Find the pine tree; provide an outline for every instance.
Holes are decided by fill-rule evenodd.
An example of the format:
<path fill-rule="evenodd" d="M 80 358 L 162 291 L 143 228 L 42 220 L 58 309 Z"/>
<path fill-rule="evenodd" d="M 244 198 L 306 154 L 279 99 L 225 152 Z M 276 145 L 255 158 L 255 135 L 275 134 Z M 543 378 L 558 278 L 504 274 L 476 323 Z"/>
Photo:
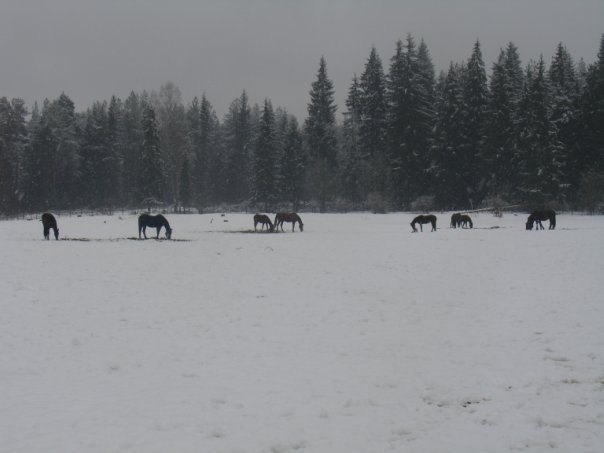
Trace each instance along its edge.
<path fill-rule="evenodd" d="M 180 202 L 186 213 L 187 207 L 189 207 L 191 202 L 191 186 L 190 167 L 188 153 L 186 153 L 183 158 L 183 162 L 180 174 L 179 181 L 179 186 Z"/>
<path fill-rule="evenodd" d="M 434 101 L 434 71 L 426 45 L 422 41 L 421 50 L 421 59 L 412 36 L 408 35 L 405 47 L 401 41 L 397 42 L 396 52 L 392 59 L 388 81 L 388 127 L 389 155 L 392 183 L 392 193 L 394 201 L 400 206 L 409 202 L 426 191 L 425 173 L 429 160 L 429 152 L 434 119 L 433 105 Z"/>
<path fill-rule="evenodd" d="M 226 197 L 229 202 L 241 202 L 248 199 L 250 195 L 250 154 L 254 136 L 254 121 L 248 99 L 247 93 L 243 91 L 242 95 L 232 103 L 224 122 L 226 153 Z"/>
<path fill-rule="evenodd" d="M 516 47 L 510 42 L 506 49 L 501 51 L 497 61 L 493 66 L 491 75 L 488 105 L 488 118 L 486 128 L 486 138 L 484 158 L 485 172 L 488 182 L 488 189 L 491 195 L 504 198 L 508 197 L 512 192 L 515 170 L 512 164 L 517 150 L 517 140 L 518 107 L 522 91 L 523 79 Z"/>
<path fill-rule="evenodd" d="M 22 188 L 21 174 L 22 172 L 24 152 L 27 145 L 26 117 L 27 113 L 23 100 L 19 99 L 13 99 L 9 102 L 7 98 L 3 97 L 0 100 L 0 212 L 11 213 L 17 210 L 21 200 Z"/>
<path fill-rule="evenodd" d="M 304 195 L 304 186 L 306 171 L 306 158 L 303 145 L 303 139 L 296 119 L 293 116 L 288 122 L 288 127 L 284 139 L 283 153 L 280 167 L 281 169 L 281 184 L 282 188 L 281 192 L 284 199 L 292 204 L 292 211 L 297 211 L 300 203 Z"/>
<path fill-rule="evenodd" d="M 310 101 L 308 105 L 308 115 L 304 127 L 307 147 L 312 164 L 312 181 L 316 191 L 315 195 L 319 198 L 321 212 L 325 212 L 327 200 L 334 188 L 333 183 L 336 167 L 337 147 L 335 113 L 337 107 L 334 101 L 334 93 L 333 82 L 328 78 L 326 62 L 323 56 L 320 60 L 317 78 L 312 84 L 310 95 Z"/>
<path fill-rule="evenodd" d="M 121 179 L 124 196 L 124 202 L 128 205 L 137 204 L 145 197 L 140 192 L 141 164 L 143 135 L 142 122 L 144 109 L 147 108 L 140 96 L 132 91 L 129 96 L 125 101 L 121 118 L 120 151 L 120 159 L 122 163 Z"/>
<path fill-rule="evenodd" d="M 192 151 L 195 158 L 195 162 L 193 168 L 193 183 L 195 190 L 195 198 L 198 205 L 201 206 L 207 205 L 211 200 L 216 201 L 214 195 L 214 185 L 216 181 L 212 178 L 214 173 L 220 174 L 222 170 L 213 164 L 217 157 L 217 143 L 219 131 L 219 122 L 211 102 L 210 102 L 203 93 L 201 102 L 198 107 L 191 111 L 191 115 L 197 115 L 190 120 L 194 127 L 192 131 L 193 135 Z"/>
<path fill-rule="evenodd" d="M 28 151 L 27 165 L 27 200 L 31 207 L 37 209 L 54 209 L 74 207 L 78 198 L 79 163 L 80 133 L 76 123 L 76 117 L 73 103 L 69 97 L 63 93 L 59 98 L 51 102 L 46 99 L 41 113 L 35 120 L 35 127 L 32 128 L 31 145 Z"/>
<path fill-rule="evenodd" d="M 561 190 L 563 170 L 563 145 L 558 141 L 555 124 L 551 120 L 551 92 L 543 59 L 538 62 L 529 64 L 527 70 L 526 85 L 520 105 L 520 118 L 517 161 L 518 175 L 517 189 L 520 199 L 535 206 L 543 206 L 559 200 L 562 195 Z"/>
<path fill-rule="evenodd" d="M 157 115 L 160 139 L 162 144 L 162 155 L 167 182 L 164 195 L 166 199 L 177 205 L 179 200 L 178 188 L 179 186 L 178 181 L 186 148 L 186 131 L 185 110 L 181 98 L 181 93 L 179 88 L 170 81 L 161 87 L 158 94 L 153 93 L 152 97 Z"/>
<path fill-rule="evenodd" d="M 265 100 L 257 136 L 254 144 L 252 166 L 253 170 L 252 174 L 253 202 L 263 204 L 265 212 L 269 210 L 269 206 L 275 199 L 276 165 L 277 140 L 275 126 L 275 116 L 271 102 L 267 99 Z"/>
<path fill-rule="evenodd" d="M 149 206 L 162 200 L 163 196 L 164 181 L 163 164 L 158 127 L 154 109 L 151 105 L 147 105 L 143 114 L 143 141 L 141 150 L 140 175 L 140 187 L 139 191 L 143 197 L 143 201 Z"/>
<path fill-rule="evenodd" d="M 465 139 L 461 151 L 461 157 L 463 162 L 462 171 L 462 176 L 465 181 L 465 189 L 469 207 L 474 207 L 481 201 L 485 194 L 487 187 L 487 169 L 483 164 L 485 160 L 484 149 L 486 140 L 485 136 L 487 117 L 488 96 L 487 81 L 485 69 L 479 42 L 477 41 L 474 46 L 472 54 L 468 61 L 464 87 L 464 118 L 463 123 Z"/>
<path fill-rule="evenodd" d="M 97 102 L 86 112 L 86 124 L 84 128 L 83 139 L 80 156 L 81 157 L 80 166 L 81 192 L 79 201 L 88 207 L 100 207 L 106 198 L 107 183 L 104 169 L 104 160 L 108 153 L 108 136 L 107 107 L 106 103 Z"/>
<path fill-rule="evenodd" d="M 370 182 L 369 192 L 374 192 L 378 197 L 383 197 L 386 192 L 388 178 L 386 156 L 387 107 L 386 96 L 386 83 L 381 60 L 375 48 L 373 46 L 360 79 L 361 103 L 360 134 L 360 140 L 363 158 L 367 159 L 370 173 L 369 178 Z"/>
<path fill-rule="evenodd" d="M 435 139 L 433 153 L 433 159 L 430 171 L 435 182 L 435 193 L 436 203 L 439 208 L 449 210 L 457 210 L 467 206 L 466 189 L 466 182 L 462 175 L 464 168 L 464 161 L 462 153 L 462 147 L 466 140 L 463 132 L 464 118 L 464 87 L 465 69 L 463 65 L 451 63 L 447 75 L 441 82 L 435 131 Z"/>
<path fill-rule="evenodd" d="M 590 65 L 587 73 L 585 89 L 581 99 L 581 125 L 580 132 L 581 148 L 577 158 L 577 171 L 582 175 L 586 176 L 591 171 L 604 176 L 604 33 L 601 38 L 599 50 L 596 61 Z"/>
<path fill-rule="evenodd" d="M 354 203 L 359 203 L 366 199 L 368 194 L 366 190 L 369 186 L 368 177 L 367 160 L 361 158 L 360 130 L 361 112 L 361 93 L 358 78 L 355 74 L 348 92 L 346 103 L 347 110 L 344 114 L 343 134 L 342 149 L 340 182 L 344 197 L 350 200 Z"/>
<path fill-rule="evenodd" d="M 120 139 L 122 134 L 121 127 L 122 123 L 121 119 L 122 115 L 123 105 L 120 99 L 112 96 L 107 109 L 107 151 L 103 161 L 103 169 L 105 189 L 105 198 L 103 201 L 103 205 L 110 208 L 118 204 L 122 204 L 125 199 L 122 192 L 122 181 L 121 177 L 122 169 L 122 165 L 120 145 Z"/>

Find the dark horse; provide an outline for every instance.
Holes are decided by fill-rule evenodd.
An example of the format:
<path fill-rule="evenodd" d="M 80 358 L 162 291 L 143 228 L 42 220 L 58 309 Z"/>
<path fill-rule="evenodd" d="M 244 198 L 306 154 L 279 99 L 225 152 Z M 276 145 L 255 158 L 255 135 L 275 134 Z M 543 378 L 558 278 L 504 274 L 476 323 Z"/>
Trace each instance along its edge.
<path fill-rule="evenodd" d="M 431 223 L 432 227 L 432 232 L 437 230 L 436 229 L 436 223 L 437 219 L 435 215 L 420 215 L 416 217 L 415 217 L 411 223 L 412 229 L 413 227 L 413 232 L 417 232 L 415 225 L 418 224 L 420 225 L 420 231 L 424 232 L 423 231 L 422 225 L 424 224 Z"/>
<path fill-rule="evenodd" d="M 274 231 L 274 226 L 270 219 L 267 215 L 261 214 L 255 214 L 254 217 L 254 229 L 256 232 L 257 225 L 262 224 L 261 231 L 263 231 L 265 226 L 267 227 L 267 231 Z"/>
<path fill-rule="evenodd" d="M 450 227 L 453 228 L 457 228 L 459 225 L 459 218 L 463 215 L 460 213 L 454 213 L 453 215 L 452 213 Z"/>
<path fill-rule="evenodd" d="M 292 231 L 295 231 L 295 227 L 296 221 L 299 225 L 299 228 L 302 233 L 303 229 L 303 224 L 300 217 L 297 213 L 280 213 L 276 214 L 274 222 L 274 227 L 278 229 L 279 225 L 281 227 L 281 231 L 283 231 L 283 222 L 292 222 Z"/>
<path fill-rule="evenodd" d="M 459 215 L 458 219 L 457 220 L 457 226 L 458 226 L 462 228 L 468 228 L 469 224 L 469 228 L 473 228 L 473 223 L 469 215 Z"/>
<path fill-rule="evenodd" d="M 146 227 L 155 228 L 157 229 L 157 234 L 156 238 L 159 238 L 160 231 L 162 227 L 165 227 L 165 234 L 167 239 L 171 239 L 172 230 L 168 222 L 164 216 L 160 214 L 156 215 L 143 214 L 138 217 L 138 223 L 139 239 L 141 239 L 141 231 L 143 234 L 146 240 L 147 239 L 146 232 Z"/>
<path fill-rule="evenodd" d="M 469 228 L 473 228 L 473 223 L 471 219 L 468 215 L 459 213 L 454 213 L 451 217 L 451 222 L 450 227 L 452 228 L 456 228 L 460 227 L 463 228 L 467 228 L 469 224 Z"/>
<path fill-rule="evenodd" d="M 531 213 L 527 220 L 526 225 L 526 230 L 532 230 L 535 222 L 537 225 L 537 230 L 543 230 L 544 228 L 541 221 L 545 220 L 549 220 L 550 224 L 549 225 L 549 230 L 555 229 L 556 225 L 556 214 L 554 210 L 550 209 L 545 209 L 543 210 L 536 210 Z"/>
<path fill-rule="evenodd" d="M 49 240 L 50 233 L 50 229 L 53 229 L 54 235 L 57 241 L 59 236 L 59 231 L 55 217 L 50 213 L 44 213 L 41 218 L 43 226 L 44 239 Z"/>

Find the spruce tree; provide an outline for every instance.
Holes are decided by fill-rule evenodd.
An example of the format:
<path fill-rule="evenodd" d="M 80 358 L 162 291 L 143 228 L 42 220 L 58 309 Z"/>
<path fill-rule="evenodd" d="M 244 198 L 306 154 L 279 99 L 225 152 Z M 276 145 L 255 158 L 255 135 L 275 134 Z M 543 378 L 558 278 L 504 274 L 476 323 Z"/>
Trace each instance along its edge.
<path fill-rule="evenodd" d="M 22 175 L 24 152 L 27 145 L 27 137 L 26 118 L 27 112 L 23 99 L 13 99 L 9 102 L 7 98 L 3 97 L 0 100 L 0 213 L 12 213 L 18 210 L 22 197 L 23 190 Z"/>
<path fill-rule="evenodd" d="M 514 157 L 517 151 L 517 135 L 516 128 L 518 121 L 518 107 L 522 91 L 523 75 L 519 78 L 517 73 L 521 70 L 516 48 L 513 44 L 509 43 L 506 49 L 502 49 L 497 60 L 493 65 L 490 82 L 489 99 L 488 99 L 485 152 L 483 157 L 483 161 L 490 195 L 502 198 L 509 198 L 513 190 L 515 168 L 513 166 Z"/>
<path fill-rule="evenodd" d="M 465 138 L 461 151 L 462 167 L 462 177 L 465 181 L 465 188 L 468 206 L 472 208 L 478 204 L 485 195 L 487 187 L 488 169 L 484 167 L 485 157 L 484 151 L 486 138 L 485 134 L 487 123 L 487 112 L 488 98 L 487 79 L 479 41 L 474 46 L 472 54 L 468 61 L 464 86 L 464 110 L 463 131 Z"/>
<path fill-rule="evenodd" d="M 158 94 L 153 93 L 152 97 L 157 117 L 160 138 L 162 145 L 162 157 L 164 164 L 164 170 L 166 178 L 166 183 L 164 197 L 171 202 L 177 204 L 179 200 L 178 186 L 178 181 L 186 148 L 186 129 L 185 110 L 181 98 L 181 93 L 179 88 L 171 82 L 162 85 Z"/>
<path fill-rule="evenodd" d="M 104 160 L 107 155 L 108 143 L 107 128 L 108 130 L 107 113 L 107 107 L 106 103 L 96 102 L 86 113 L 86 123 L 83 134 L 83 139 L 80 156 L 80 166 L 81 192 L 79 201 L 89 208 L 97 208 L 101 206 L 106 197 L 107 184 L 104 168 Z"/>
<path fill-rule="evenodd" d="M 563 144 L 557 139 L 556 126 L 551 120 L 552 116 L 551 91 L 543 58 L 536 63 L 530 63 L 527 69 L 527 81 L 520 106 L 520 115 L 517 165 L 518 171 L 517 192 L 521 200 L 533 206 L 544 206 L 560 200 L 563 194 L 561 190 L 563 182 Z"/>
<path fill-rule="evenodd" d="M 281 183 L 282 187 L 281 192 L 284 199 L 292 204 L 292 211 L 297 211 L 304 195 L 306 170 L 307 159 L 304 150 L 302 133 L 299 128 L 296 118 L 292 117 L 288 122 L 288 128 L 284 137 L 283 152 L 280 168 L 281 170 Z"/>
<path fill-rule="evenodd" d="M 328 78 L 326 62 L 322 56 L 320 62 L 316 80 L 312 84 L 310 95 L 310 101 L 308 105 L 308 115 L 304 127 L 307 147 L 312 164 L 312 178 L 315 194 L 319 199 L 321 212 L 325 211 L 326 203 L 334 188 L 333 183 L 336 167 L 337 147 L 335 113 L 337 107 L 334 101 L 334 93 L 333 82 Z"/>
<path fill-rule="evenodd" d="M 226 152 L 226 197 L 229 202 L 241 202 L 248 199 L 250 195 L 250 161 L 251 145 L 253 141 L 254 127 L 254 122 L 247 94 L 244 90 L 240 97 L 232 102 L 224 122 L 224 128 Z"/>
<path fill-rule="evenodd" d="M 154 203 L 161 202 L 163 197 L 164 183 L 164 179 L 163 164 L 158 127 L 154 109 L 151 105 L 146 105 L 143 115 L 143 139 L 141 153 L 139 191 L 148 207 Z"/>
<path fill-rule="evenodd" d="M 196 201 L 199 206 L 203 206 L 209 204 L 213 199 L 213 184 L 212 173 L 213 169 L 211 165 L 215 158 L 219 125 L 214 109 L 210 102 L 203 93 L 201 102 L 191 113 L 193 116 L 196 112 L 196 117 L 191 119 L 190 123 L 194 128 L 192 131 L 192 149 L 195 160 L 193 168 L 193 183 Z"/>
<path fill-rule="evenodd" d="M 581 99 L 581 126 L 580 133 L 581 149 L 577 157 L 577 171 L 583 176 L 587 176 L 590 171 L 595 172 L 600 175 L 604 175 L 604 33 L 601 38 L 599 50 L 596 61 L 590 65 L 587 72 L 585 89 Z"/>
<path fill-rule="evenodd" d="M 132 91 L 125 101 L 120 123 L 122 131 L 120 139 L 120 159 L 122 163 L 121 172 L 122 189 L 124 194 L 124 202 L 128 205 L 138 204 L 144 197 L 140 191 L 141 163 L 143 136 L 142 122 L 145 105 L 140 96 Z"/>
<path fill-rule="evenodd" d="M 360 134 L 360 140 L 363 158 L 367 159 L 369 168 L 369 192 L 373 192 L 380 197 L 384 197 L 386 192 L 388 178 L 386 148 L 387 116 L 386 85 L 381 59 L 373 46 L 360 79 L 361 103 Z"/>
<path fill-rule="evenodd" d="M 421 59 L 412 36 L 408 35 L 405 46 L 401 41 L 397 42 L 396 52 L 392 59 L 388 81 L 388 125 L 389 155 L 392 185 L 392 195 L 395 202 L 401 207 L 425 192 L 427 188 L 425 181 L 425 170 L 428 166 L 430 145 L 434 119 L 433 102 L 434 71 L 426 45 L 422 41 L 421 50 Z"/>
<path fill-rule="evenodd" d="M 191 187 L 190 166 L 188 154 L 187 152 L 183 157 L 183 161 L 179 179 L 179 185 L 180 203 L 185 213 L 186 212 L 191 203 Z"/>
<path fill-rule="evenodd" d="M 367 159 L 362 159 L 361 152 L 360 136 L 361 106 L 361 93 L 358 79 L 355 73 L 351 83 L 346 101 L 347 110 L 344 114 L 343 133 L 341 160 L 340 184 L 344 197 L 356 204 L 360 203 L 366 199 L 368 194 L 366 190 L 369 186 L 368 178 Z"/>
<path fill-rule="evenodd" d="M 441 82 L 435 130 L 435 137 L 432 162 L 430 172 L 435 182 L 434 187 L 435 200 L 438 207 L 447 210 L 458 210 L 467 207 L 466 188 L 466 182 L 463 176 L 465 162 L 462 152 L 465 141 L 464 128 L 464 87 L 465 69 L 463 65 L 451 63 L 446 76 Z"/>
<path fill-rule="evenodd" d="M 103 161 L 103 169 L 105 189 L 105 198 L 102 203 L 110 209 L 117 204 L 122 204 L 125 198 L 122 192 L 122 182 L 121 175 L 122 171 L 121 146 L 122 124 L 121 120 L 123 105 L 120 99 L 112 96 L 107 109 L 107 127 L 106 136 L 107 144 L 107 151 Z"/>
<path fill-rule="evenodd" d="M 252 179 L 253 199 L 255 203 L 263 204 L 264 210 L 268 212 L 270 204 L 275 200 L 276 164 L 275 156 L 277 149 L 277 140 L 275 126 L 275 116 L 271 102 L 267 99 L 264 103 L 257 136 L 254 144 L 252 166 L 253 170 L 252 175 Z"/>

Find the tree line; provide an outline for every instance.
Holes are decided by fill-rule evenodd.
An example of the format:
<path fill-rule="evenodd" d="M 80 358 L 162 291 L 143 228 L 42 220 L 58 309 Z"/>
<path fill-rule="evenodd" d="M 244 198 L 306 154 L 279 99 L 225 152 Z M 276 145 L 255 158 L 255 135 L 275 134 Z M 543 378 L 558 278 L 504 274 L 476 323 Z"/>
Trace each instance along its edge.
<path fill-rule="evenodd" d="M 319 210 L 370 209 L 374 211 L 420 209 L 464 210 L 500 203 L 596 210 L 602 204 L 604 191 L 604 34 L 595 61 L 588 65 L 582 61 L 575 63 L 563 43 L 557 46 L 549 66 L 542 57 L 523 66 L 514 43 L 502 48 L 488 75 L 477 40 L 467 61 L 453 63 L 437 76 L 426 44 L 410 35 L 398 42 L 386 68 L 374 47 L 359 75 L 352 76 L 341 121 L 336 118 L 335 92 L 324 57 L 320 60 L 316 78 L 311 84 L 306 119 L 301 123 L 283 107 L 275 108 L 267 97 L 262 105 L 251 105 L 245 90 L 234 100 L 221 120 L 205 94 L 184 106 L 179 88 L 168 82 L 157 92 L 131 93 L 124 101 L 114 96 L 108 101 L 97 101 L 84 112 L 76 112 L 73 101 L 65 94 L 28 109 L 22 99 L 0 98 L 0 213 L 9 214 L 47 210 L 82 209 L 109 209 L 144 206 L 205 209 L 227 204 L 237 209 L 269 210 L 286 205 L 295 210 L 310 206 Z"/>

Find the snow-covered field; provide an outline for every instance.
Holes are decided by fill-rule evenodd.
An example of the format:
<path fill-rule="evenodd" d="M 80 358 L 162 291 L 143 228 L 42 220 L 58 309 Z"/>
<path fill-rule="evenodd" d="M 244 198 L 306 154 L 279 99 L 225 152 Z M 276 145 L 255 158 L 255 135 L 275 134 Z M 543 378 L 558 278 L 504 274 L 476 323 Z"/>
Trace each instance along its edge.
<path fill-rule="evenodd" d="M 58 217 L 62 240 L 43 241 L 41 221 L 35 220 L 0 221 L 0 452 L 276 453 L 489 452 L 525 451 L 604 452 L 604 217 L 560 214 L 556 231 L 524 231 L 525 215 L 474 215 L 475 230 L 449 230 L 449 214 L 439 214 L 439 231 L 411 234 L 411 214 L 301 214 L 305 232 L 253 233 L 252 214 L 167 215 L 174 229 L 173 241 L 137 240 L 136 216 Z"/>

